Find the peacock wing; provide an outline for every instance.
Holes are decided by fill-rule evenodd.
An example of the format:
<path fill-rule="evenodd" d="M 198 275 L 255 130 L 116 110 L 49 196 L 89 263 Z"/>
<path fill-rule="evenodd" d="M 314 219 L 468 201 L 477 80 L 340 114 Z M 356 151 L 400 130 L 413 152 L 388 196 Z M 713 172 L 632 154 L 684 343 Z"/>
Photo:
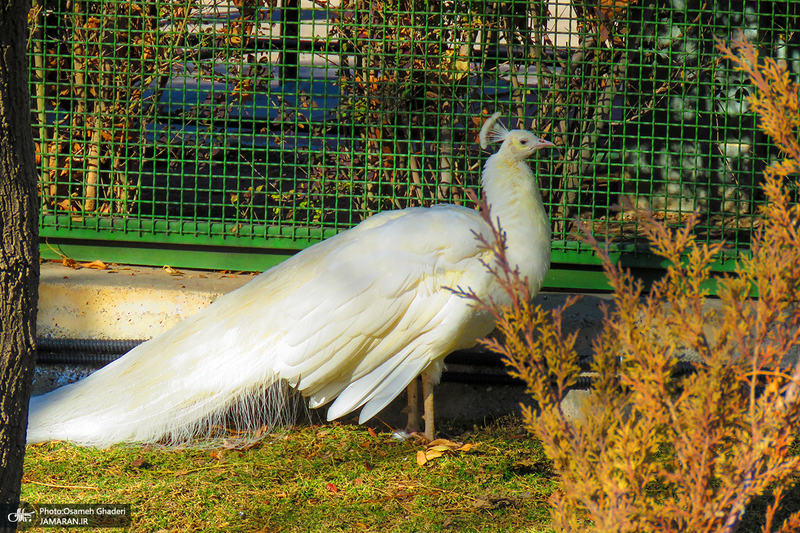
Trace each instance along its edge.
<path fill-rule="evenodd" d="M 330 253 L 323 271 L 296 291 L 286 314 L 286 327 L 277 343 L 276 373 L 310 397 L 311 406 L 319 406 L 337 398 L 329 410 L 329 419 L 341 416 L 367 403 L 376 411 L 400 393 L 422 370 L 454 349 L 471 345 L 491 328 L 491 320 L 478 316 L 468 301 L 453 294 L 450 288 L 468 286 L 479 292 L 486 292 L 490 277 L 479 260 L 489 252 L 481 249 L 473 232 L 485 231 L 484 223 L 474 211 L 451 206 L 440 206 L 430 209 L 408 210 L 409 216 L 397 217 L 382 225 L 379 231 L 357 233 Z"/>

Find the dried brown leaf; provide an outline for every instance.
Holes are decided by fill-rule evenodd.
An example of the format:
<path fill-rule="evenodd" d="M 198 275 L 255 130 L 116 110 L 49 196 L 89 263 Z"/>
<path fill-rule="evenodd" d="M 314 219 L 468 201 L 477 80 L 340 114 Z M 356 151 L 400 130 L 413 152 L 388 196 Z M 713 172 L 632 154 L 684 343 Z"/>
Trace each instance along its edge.
<path fill-rule="evenodd" d="M 428 461 L 442 457 L 445 453 L 444 451 L 433 449 L 432 449 L 425 452 L 425 456 L 427 461 Z"/>
<path fill-rule="evenodd" d="M 173 276 L 183 276 L 184 274 L 183 272 L 176 269 L 174 269 L 168 265 L 165 265 L 161 268 L 170 275 Z"/>
<path fill-rule="evenodd" d="M 419 466 L 423 466 L 427 463 L 428 459 L 425 452 L 421 450 L 418 450 L 416 454 L 416 461 Z"/>
<path fill-rule="evenodd" d="M 209 452 L 209 456 L 213 459 L 218 461 L 222 461 L 224 458 L 224 451 L 220 450 L 212 450 Z"/>
<path fill-rule="evenodd" d="M 454 450 L 460 447 L 462 443 L 458 443 L 450 440 L 444 439 L 435 439 L 428 444 L 427 448 L 433 448 L 438 446 L 442 446 Z"/>
<path fill-rule="evenodd" d="M 83 268 L 102 270 L 107 270 L 107 265 L 103 262 L 99 260 L 95 260 L 88 263 L 79 263 L 79 266 Z"/>

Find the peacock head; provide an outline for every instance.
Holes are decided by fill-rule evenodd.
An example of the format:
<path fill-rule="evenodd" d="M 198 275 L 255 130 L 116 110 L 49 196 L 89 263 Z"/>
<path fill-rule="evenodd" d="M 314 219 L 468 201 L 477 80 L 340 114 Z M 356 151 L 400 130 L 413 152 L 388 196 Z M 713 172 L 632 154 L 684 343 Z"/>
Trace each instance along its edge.
<path fill-rule="evenodd" d="M 497 153 L 508 159 L 520 161 L 526 159 L 539 150 L 548 147 L 556 146 L 551 142 L 540 138 L 525 130 L 508 130 L 496 120 L 500 117 L 501 113 L 497 112 L 486 120 L 480 132 L 480 141 L 481 147 L 485 149 L 489 142 L 501 142 L 503 143 Z"/>

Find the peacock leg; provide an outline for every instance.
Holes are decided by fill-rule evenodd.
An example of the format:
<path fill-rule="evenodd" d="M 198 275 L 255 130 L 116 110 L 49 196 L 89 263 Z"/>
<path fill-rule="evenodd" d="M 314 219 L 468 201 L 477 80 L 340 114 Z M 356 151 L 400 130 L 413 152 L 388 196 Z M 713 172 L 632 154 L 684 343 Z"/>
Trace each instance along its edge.
<path fill-rule="evenodd" d="M 433 375 L 426 369 L 422 374 L 423 395 L 424 409 L 425 430 L 424 435 L 430 442 L 435 438 L 434 419 L 434 397 L 433 393 L 434 387 L 438 382 L 437 377 Z"/>
<path fill-rule="evenodd" d="M 415 378 L 407 387 L 408 407 L 407 405 L 408 423 L 406 429 L 407 432 L 414 433 L 421 431 L 421 418 L 419 408 L 419 389 L 418 380 Z"/>

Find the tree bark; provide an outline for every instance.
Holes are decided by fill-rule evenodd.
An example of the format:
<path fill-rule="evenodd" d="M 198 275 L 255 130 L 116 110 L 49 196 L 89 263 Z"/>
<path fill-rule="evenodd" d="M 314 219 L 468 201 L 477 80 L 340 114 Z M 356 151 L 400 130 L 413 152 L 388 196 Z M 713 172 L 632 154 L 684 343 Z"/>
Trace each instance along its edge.
<path fill-rule="evenodd" d="M 0 504 L 16 505 L 19 501 L 25 445 L 28 403 L 35 359 L 35 338 L 39 272 L 36 178 L 32 129 L 28 65 L 26 57 L 27 20 L 31 0 L 0 0 Z"/>

